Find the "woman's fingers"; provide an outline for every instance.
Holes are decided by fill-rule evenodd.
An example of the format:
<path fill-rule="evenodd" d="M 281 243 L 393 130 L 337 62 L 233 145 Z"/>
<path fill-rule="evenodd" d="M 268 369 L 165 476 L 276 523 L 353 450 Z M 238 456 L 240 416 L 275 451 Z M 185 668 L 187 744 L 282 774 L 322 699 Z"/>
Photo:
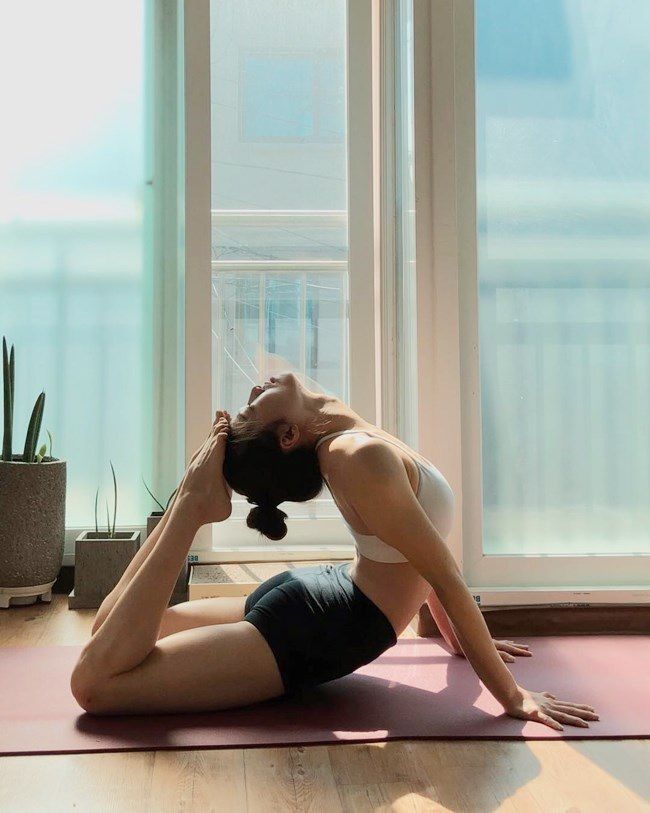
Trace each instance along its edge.
<path fill-rule="evenodd" d="M 496 647 L 505 663 L 514 662 L 514 656 L 532 657 L 532 653 L 528 649 L 528 645 L 524 644 L 519 644 L 515 642 L 507 640 L 502 641 L 493 639 Z"/>
<path fill-rule="evenodd" d="M 212 438 L 221 432 L 227 432 L 230 430 L 230 426 L 228 422 L 224 417 L 214 422 L 210 435 L 211 434 Z"/>
<path fill-rule="evenodd" d="M 229 433 L 226 429 L 220 429 L 222 430 L 216 431 L 211 441 L 208 453 L 211 457 L 218 457 L 222 462 L 225 454 L 226 443 Z"/>
<path fill-rule="evenodd" d="M 556 704 L 563 705 L 586 710 L 594 712 L 596 710 L 592 706 L 585 704 L 581 704 L 573 702 L 574 701 L 559 700 L 552 694 L 548 692 L 542 692 L 541 694 L 545 697 L 550 698 Z"/>
<path fill-rule="evenodd" d="M 223 420 L 230 422 L 230 416 L 228 412 L 224 410 L 217 410 L 215 414 L 215 419 L 214 417 L 213 425 L 214 425 Z"/>
<path fill-rule="evenodd" d="M 221 433 L 227 438 L 230 428 L 228 423 L 225 419 L 221 419 L 213 424 L 203 444 L 198 448 L 190 462 L 200 463 L 209 457 L 215 446 L 215 440 Z"/>
<path fill-rule="evenodd" d="M 516 645 L 509 645 L 503 649 L 511 654 L 515 655 L 524 656 L 532 656 L 532 652 L 526 649 L 521 648 Z"/>
<path fill-rule="evenodd" d="M 520 644 L 513 641 L 500 641 L 499 644 L 501 649 L 508 652 L 520 654 L 524 655 L 531 654 L 529 651 L 529 645 L 525 644 Z"/>
<path fill-rule="evenodd" d="M 538 721 L 543 723 L 556 730 L 562 731 L 563 727 L 560 723 L 544 713 L 540 712 L 537 718 Z"/>
<path fill-rule="evenodd" d="M 190 459 L 190 464 L 196 461 L 201 451 L 206 445 L 210 445 L 215 435 L 224 430 L 229 430 L 230 426 L 230 417 L 227 412 L 220 410 L 215 413 L 214 421 L 206 435 L 205 439 L 201 445 L 197 448 Z"/>
<path fill-rule="evenodd" d="M 577 716 L 586 719 L 597 720 L 600 718 L 591 707 L 587 707 L 580 705 L 575 705 L 566 703 L 556 702 L 550 704 L 551 708 Z"/>
<path fill-rule="evenodd" d="M 561 711 L 554 707 L 547 709 L 547 715 L 563 723 L 583 727 L 590 727 L 587 721 L 577 716 Z"/>

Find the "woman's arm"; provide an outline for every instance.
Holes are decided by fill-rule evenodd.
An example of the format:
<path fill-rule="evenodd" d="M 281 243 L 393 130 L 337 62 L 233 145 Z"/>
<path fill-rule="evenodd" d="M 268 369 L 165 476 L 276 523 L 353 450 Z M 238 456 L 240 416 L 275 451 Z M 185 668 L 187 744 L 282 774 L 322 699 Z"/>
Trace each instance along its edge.
<path fill-rule="evenodd" d="M 465 657 L 452 622 L 433 589 L 432 589 L 427 600 L 427 605 L 440 632 L 447 644 L 456 655 Z M 498 640 L 493 638 L 492 640 L 502 660 L 507 663 L 515 661 L 515 656 L 531 657 L 532 653 L 527 644 L 522 644 L 509 640 Z"/>
<path fill-rule="evenodd" d="M 452 623 L 434 590 L 432 589 L 427 599 L 427 605 L 438 628 L 442 636 L 448 645 L 456 655 L 465 656 L 463 652 Z"/>
<path fill-rule="evenodd" d="M 462 649 L 475 670 L 490 692 L 505 706 L 511 705 L 517 697 L 518 687 L 511 674 L 497 653 L 482 615 L 468 589 L 451 553 L 416 499 L 400 457 L 379 440 L 373 439 L 355 448 L 346 460 L 338 464 L 330 479 L 332 486 L 340 489 L 371 532 L 400 551 L 430 584 L 453 623 Z"/>
<path fill-rule="evenodd" d="M 549 708 L 553 704 L 540 694 L 528 692 L 517 684 L 497 651 L 482 614 L 473 598 L 451 553 L 415 497 L 400 457 L 392 448 L 373 438 L 349 452 L 340 453 L 333 465 L 329 483 L 341 493 L 363 520 L 369 531 L 400 551 L 430 584 L 450 619 L 463 652 L 486 687 L 510 714 L 540 721 L 555 728 L 562 728 L 556 721 L 576 722 L 579 706 L 559 701 L 565 707 L 561 713 Z M 575 724 L 585 724 L 581 718 Z"/>

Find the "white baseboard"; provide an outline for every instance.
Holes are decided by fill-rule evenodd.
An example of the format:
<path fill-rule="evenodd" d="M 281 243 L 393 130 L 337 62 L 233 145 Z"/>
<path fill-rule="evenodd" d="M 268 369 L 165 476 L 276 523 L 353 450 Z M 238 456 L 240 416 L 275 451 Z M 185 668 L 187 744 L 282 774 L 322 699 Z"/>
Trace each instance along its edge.
<path fill-rule="evenodd" d="M 274 545 L 264 545 L 262 546 L 246 546 L 226 548 L 215 548 L 203 551 L 189 552 L 188 559 L 191 564 L 209 564 L 243 562 L 308 561 L 317 560 L 345 560 L 354 558 L 355 550 L 352 545 L 294 545 L 290 546 Z"/>
<path fill-rule="evenodd" d="M 509 607 L 507 608 L 534 606 L 571 607 L 584 607 L 608 605 L 650 605 L 650 587 L 644 586 L 624 587 L 600 587 L 588 588 L 580 587 L 555 589 L 551 588 L 519 588 L 515 587 L 479 588 L 470 586 L 469 588 L 476 602 L 482 607 Z"/>

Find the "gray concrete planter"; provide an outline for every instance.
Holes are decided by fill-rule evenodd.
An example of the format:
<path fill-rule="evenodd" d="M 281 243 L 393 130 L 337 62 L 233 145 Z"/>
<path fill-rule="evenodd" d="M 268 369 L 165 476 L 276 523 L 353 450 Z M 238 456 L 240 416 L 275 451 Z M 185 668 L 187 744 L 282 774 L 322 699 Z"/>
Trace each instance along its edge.
<path fill-rule="evenodd" d="M 163 516 L 163 511 L 156 511 L 150 513 L 147 518 L 146 527 L 146 536 L 147 538 L 151 535 L 152 531 L 156 528 Z"/>
<path fill-rule="evenodd" d="M 169 602 L 170 606 L 176 604 L 187 601 L 188 597 L 189 566 L 187 557 L 186 558 L 175 585 Z M 151 534 L 162 518 L 164 513 L 157 511 L 151 513 L 147 518 L 147 537 Z"/>
<path fill-rule="evenodd" d="M 140 531 L 116 532 L 115 537 L 108 538 L 106 532 L 85 531 L 75 540 L 75 563 L 74 588 L 69 597 L 69 609 L 98 608 L 106 597 L 117 584 L 140 547 Z"/>
<path fill-rule="evenodd" d="M 0 461 L 0 607 L 8 607 L 10 601 L 15 604 L 33 604 L 41 594 L 47 602 L 51 596 L 51 588 L 61 568 L 64 550 L 65 528 L 66 462 L 48 457 L 40 463 L 24 463 L 17 454 L 12 462 Z"/>

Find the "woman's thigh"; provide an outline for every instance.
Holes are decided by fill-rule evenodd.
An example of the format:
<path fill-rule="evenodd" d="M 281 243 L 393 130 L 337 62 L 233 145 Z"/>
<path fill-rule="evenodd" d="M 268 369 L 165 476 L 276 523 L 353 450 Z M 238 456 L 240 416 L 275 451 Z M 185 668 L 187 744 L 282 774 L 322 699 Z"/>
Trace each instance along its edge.
<path fill-rule="evenodd" d="M 243 620 L 246 597 L 219 597 L 199 599 L 180 603 L 167 608 L 164 612 L 158 637 L 159 640 L 171 634 L 185 630 L 203 626 L 232 623 Z"/>
<path fill-rule="evenodd" d="M 179 603 L 166 609 L 163 616 L 158 639 L 180 631 L 206 625 L 231 623 L 242 621 L 245 616 L 246 603 L 252 606 L 262 597 L 268 593 L 277 585 L 293 580 L 296 573 L 315 569 L 306 567 L 292 571 L 285 571 L 264 581 L 248 597 L 228 597 L 208 598 Z"/>
<path fill-rule="evenodd" d="M 203 626 L 178 632 L 158 641 L 144 661 L 132 670 L 115 676 L 89 690 L 84 708 L 92 714 L 126 714 L 191 712 L 223 709 L 247 705 L 283 695 L 284 688 L 274 656 L 264 638 L 252 624 L 242 621 L 237 623 Z"/>

